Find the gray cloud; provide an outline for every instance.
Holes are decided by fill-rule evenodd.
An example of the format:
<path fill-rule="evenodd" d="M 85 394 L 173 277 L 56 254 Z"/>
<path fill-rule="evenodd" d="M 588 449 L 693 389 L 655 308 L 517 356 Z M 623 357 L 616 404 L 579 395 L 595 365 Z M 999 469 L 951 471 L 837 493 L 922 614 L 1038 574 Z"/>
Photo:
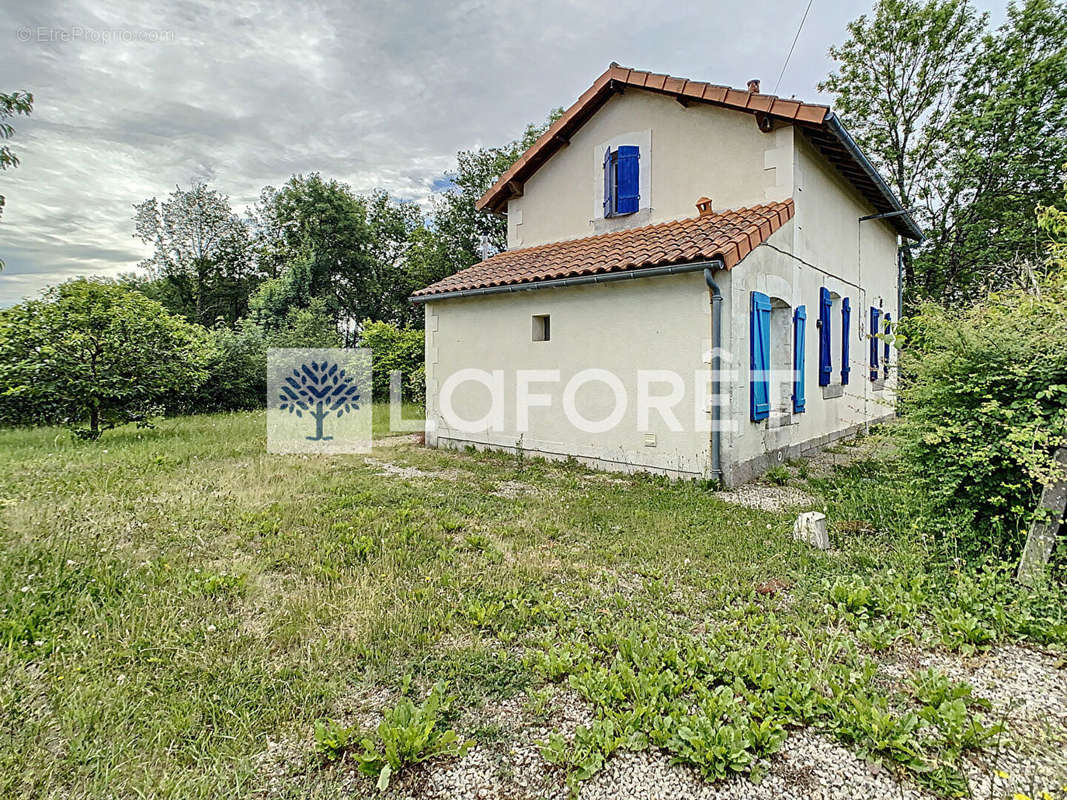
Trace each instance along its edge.
<path fill-rule="evenodd" d="M 318 170 L 364 191 L 380 187 L 399 197 L 425 201 L 460 149 L 504 142 L 555 107 L 570 104 L 611 61 L 742 87 L 750 77 L 760 77 L 770 91 L 803 11 L 804 0 L 732 0 L 702 5 L 641 0 L 544 0 L 538 4 L 486 0 L 298 3 L 260 0 L 221 4 L 183 0 L 168 3 L 94 2 L 0 0 L 0 90 L 29 89 L 36 99 L 33 117 L 17 119 L 15 145 L 23 166 L 0 175 L 8 205 L 0 224 L 0 254 L 9 266 L 0 276 L 0 305 L 7 305 L 48 285 L 78 275 L 111 275 L 133 269 L 145 250 L 132 236 L 132 204 L 198 178 L 210 179 L 239 209 L 255 200 L 264 184 L 280 185 L 293 173 Z M 779 93 L 820 100 L 814 86 L 828 71 L 827 47 L 843 38 L 846 23 L 868 4 L 843 0 L 816 0 Z M 73 41 L 60 40 L 78 27 L 88 33 Z M 38 41 L 38 29 L 58 32 Z"/>

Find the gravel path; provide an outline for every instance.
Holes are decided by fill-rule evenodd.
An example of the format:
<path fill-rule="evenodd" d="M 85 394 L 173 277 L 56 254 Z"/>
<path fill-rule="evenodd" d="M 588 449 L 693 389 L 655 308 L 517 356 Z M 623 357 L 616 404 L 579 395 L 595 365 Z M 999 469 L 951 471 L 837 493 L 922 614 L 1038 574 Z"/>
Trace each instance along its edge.
<path fill-rule="evenodd" d="M 882 672 L 887 681 L 900 682 L 917 669 L 935 667 L 955 679 L 970 682 L 976 695 L 992 701 L 994 717 L 1007 720 L 1008 732 L 993 748 L 974 755 L 966 769 L 973 797 L 1010 800 L 1016 792 L 1037 800 L 1046 791 L 1058 800 L 1067 785 L 1067 673 L 1060 659 L 1011 645 L 970 658 L 910 649 L 885 654 Z M 813 730 L 792 731 L 779 752 L 768 760 L 766 773 L 757 785 L 740 776 L 708 784 L 693 767 L 671 764 L 668 756 L 657 750 L 615 753 L 600 772 L 581 786 L 580 800 L 853 800 L 857 798 L 898 798 L 902 800 L 933 800 L 934 796 L 880 765 L 868 762 L 829 737 Z M 526 696 L 514 697 L 492 708 L 466 712 L 457 728 L 466 730 L 488 725 L 500 731 L 493 741 L 476 746 L 461 759 L 430 764 L 401 774 L 385 797 L 396 800 L 565 800 L 568 796 L 561 771 L 543 761 L 536 743 L 555 730 L 570 738 L 578 726 L 592 721 L 590 710 L 572 691 L 557 691 L 535 716 Z M 379 797 L 365 779 L 344 782 L 358 796 Z"/>
<path fill-rule="evenodd" d="M 887 655 L 882 674 L 898 682 L 916 670 L 934 667 L 954 679 L 970 682 L 976 695 L 992 702 L 992 716 L 1005 721 L 1009 730 L 994 747 L 975 755 L 965 769 L 975 798 L 1011 798 L 1017 793 L 1037 799 L 1046 791 L 1059 798 L 1067 781 L 1067 672 L 1061 659 L 1018 646 L 1005 646 L 968 658 L 938 652 L 903 650 Z M 906 780 L 900 781 L 891 769 L 864 760 L 826 735 L 810 730 L 792 731 L 780 751 L 768 761 L 768 771 L 758 785 L 740 776 L 709 784 L 691 767 L 671 764 L 668 756 L 658 751 L 620 752 L 609 759 L 604 769 L 581 787 L 581 800 L 614 800 L 621 798 L 719 800 L 846 800 L 887 797 L 916 800 L 935 797 Z M 543 762 L 535 744 L 553 728 L 570 737 L 577 725 L 589 722 L 589 712 L 575 695 L 564 692 L 553 699 L 548 719 L 535 727 L 524 727 L 525 708 L 520 697 L 497 709 L 490 719 L 510 731 L 509 742 L 496 747 L 479 747 L 459 761 L 432 772 L 414 798 L 518 800 L 567 797 L 561 775 Z"/>
<path fill-rule="evenodd" d="M 772 512 L 780 511 L 788 508 L 810 506 L 816 502 L 812 496 L 794 487 L 766 485 L 757 483 L 750 483 L 725 491 L 718 491 L 713 495 L 718 499 L 728 503 L 754 509 Z"/>
<path fill-rule="evenodd" d="M 704 782 L 697 771 L 682 765 L 671 765 L 667 756 L 657 752 L 623 753 L 611 759 L 606 769 L 589 781 L 581 793 L 582 800 L 617 800 L 621 798 L 646 798 L 650 800 L 810 800 L 848 800 L 889 797 L 913 800 L 929 796 L 914 789 L 902 787 L 884 770 L 869 765 L 830 739 L 810 731 L 799 731 L 790 735 L 779 752 L 770 760 L 770 770 L 757 785 L 740 776 L 711 784 Z"/>

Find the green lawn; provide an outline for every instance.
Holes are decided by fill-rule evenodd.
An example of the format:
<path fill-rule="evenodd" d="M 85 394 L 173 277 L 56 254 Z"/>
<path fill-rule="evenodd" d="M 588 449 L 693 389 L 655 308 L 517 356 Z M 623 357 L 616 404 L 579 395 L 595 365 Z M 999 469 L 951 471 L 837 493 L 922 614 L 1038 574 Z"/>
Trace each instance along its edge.
<path fill-rule="evenodd" d="M 265 453 L 263 412 L 167 419 L 150 431 L 124 427 L 87 444 L 56 428 L 0 432 L 0 797 L 261 797 L 269 785 L 260 760 L 270 741 L 290 742 L 306 762 L 275 794 L 334 796 L 347 773 L 316 750 L 313 733 L 317 720 L 351 720 L 353 706 L 378 694 L 419 699 L 439 680 L 457 700 L 438 723 L 475 742 L 491 742 L 498 732 L 477 722 L 479 712 L 520 693 L 531 700 L 565 687 L 581 696 L 599 721 L 573 739 L 551 738 L 545 754 L 573 784 L 618 748 L 654 746 L 700 768 L 708 778 L 756 767 L 798 726 L 814 726 L 942 793 L 959 784 L 955 765 L 968 746 L 936 718 L 908 734 L 908 720 L 932 703 L 920 692 L 875 681 L 871 665 L 878 653 L 903 641 L 964 652 L 1010 638 L 1058 649 L 1067 639 L 1062 594 L 1021 595 L 998 572 L 960 573 L 937 567 L 928 522 L 881 467 L 864 464 L 805 486 L 841 525 L 831 531 L 836 549 L 820 553 L 790 540 L 794 512 L 766 513 L 723 503 L 706 487 L 645 477 L 618 477 L 513 457 L 427 450 L 406 441 L 361 457 L 276 456 Z M 775 577 L 790 589 L 764 597 L 754 587 Z M 374 781 L 360 777 L 355 788 L 371 792 Z M 332 754 L 352 755 L 343 743 Z"/>

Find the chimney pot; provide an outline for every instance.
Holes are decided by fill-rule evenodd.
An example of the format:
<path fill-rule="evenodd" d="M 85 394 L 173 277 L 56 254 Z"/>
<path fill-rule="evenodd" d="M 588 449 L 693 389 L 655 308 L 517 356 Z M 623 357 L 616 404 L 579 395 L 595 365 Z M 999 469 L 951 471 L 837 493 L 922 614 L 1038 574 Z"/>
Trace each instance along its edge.
<path fill-rule="evenodd" d="M 696 205 L 700 217 L 711 215 L 714 213 L 712 207 L 712 200 L 705 196 L 697 200 Z"/>
<path fill-rule="evenodd" d="M 757 79 L 753 79 L 748 81 L 747 85 L 749 93 L 758 94 L 760 91 L 760 81 Z"/>

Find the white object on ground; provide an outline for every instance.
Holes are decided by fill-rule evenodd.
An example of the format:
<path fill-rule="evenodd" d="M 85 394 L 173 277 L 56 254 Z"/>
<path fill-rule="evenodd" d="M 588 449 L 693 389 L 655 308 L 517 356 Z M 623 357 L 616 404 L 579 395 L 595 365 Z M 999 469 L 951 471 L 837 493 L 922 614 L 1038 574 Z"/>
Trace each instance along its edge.
<path fill-rule="evenodd" d="M 795 540 L 803 541 L 819 549 L 826 550 L 829 546 L 826 523 L 826 515 L 820 512 L 806 512 L 799 515 L 795 523 L 793 536 Z"/>

